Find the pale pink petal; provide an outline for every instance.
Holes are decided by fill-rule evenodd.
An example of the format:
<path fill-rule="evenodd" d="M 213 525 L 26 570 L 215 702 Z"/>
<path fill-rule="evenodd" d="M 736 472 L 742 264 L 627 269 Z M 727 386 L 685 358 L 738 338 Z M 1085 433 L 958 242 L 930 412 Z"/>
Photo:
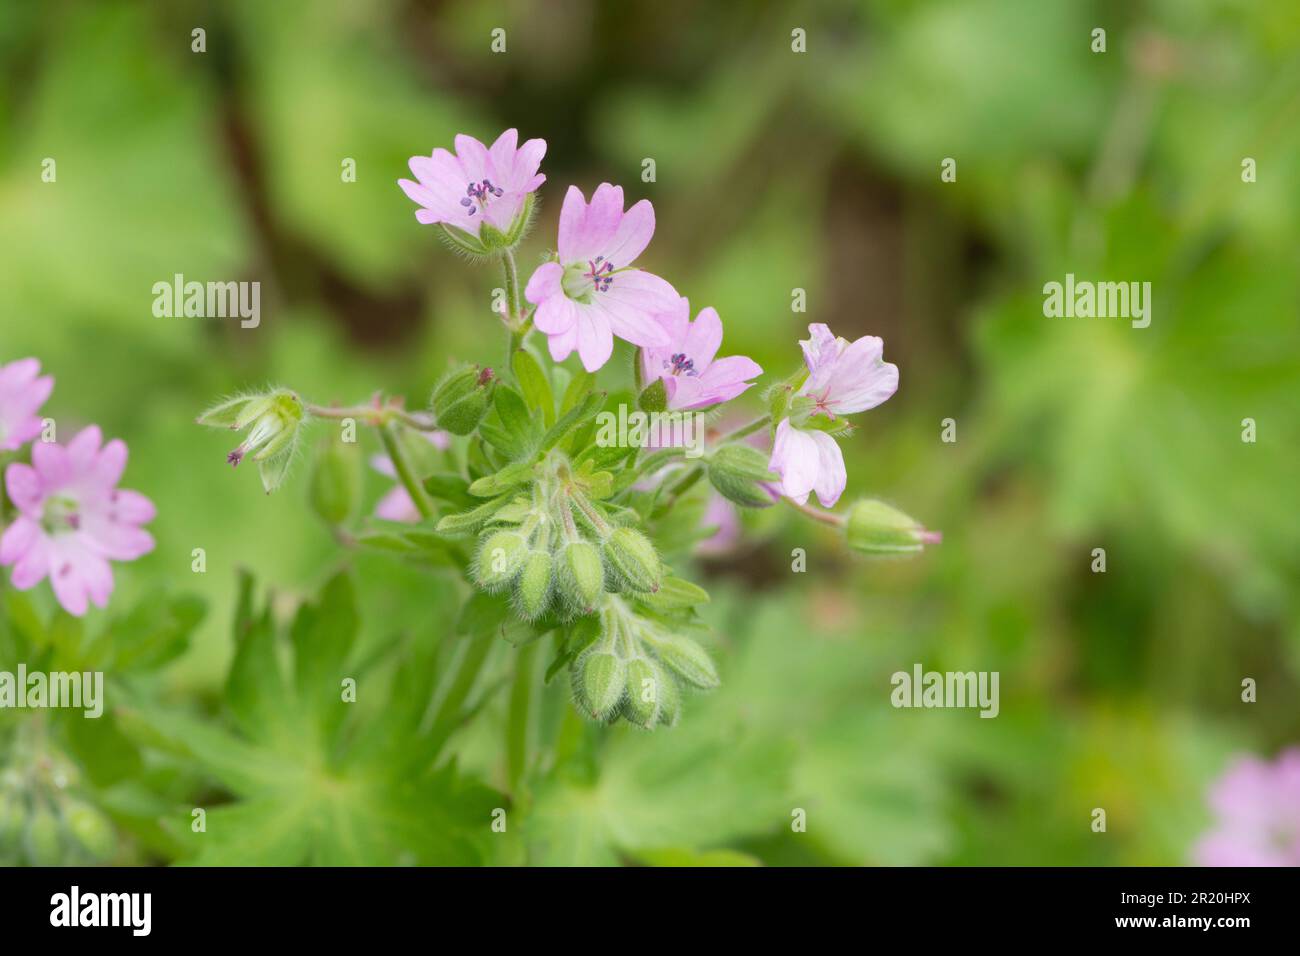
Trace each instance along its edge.
<path fill-rule="evenodd" d="M 455 154 L 468 177 L 468 181 L 477 183 L 492 178 L 492 170 L 490 164 L 490 157 L 486 146 L 475 138 L 464 134 L 459 134 L 454 137 Z"/>
<path fill-rule="evenodd" d="M 577 322 L 577 304 L 562 295 L 555 295 L 545 300 L 539 305 L 534 314 L 534 322 L 538 330 L 548 335 L 562 334 L 571 330 Z"/>
<path fill-rule="evenodd" d="M 125 443 L 118 439 L 114 439 L 104 446 L 98 455 L 90 471 L 90 480 L 100 486 L 106 486 L 110 487 L 117 484 L 121 477 L 127 461 L 128 453 Z"/>
<path fill-rule="evenodd" d="M 420 521 L 420 516 L 404 486 L 399 486 L 390 490 L 377 504 L 375 510 L 375 515 L 384 520 L 412 523 Z"/>
<path fill-rule="evenodd" d="M 98 426 L 90 425 L 80 431 L 66 446 L 68 455 L 72 468 L 77 472 L 83 471 L 91 466 L 100 450 L 102 442 L 102 434 Z"/>
<path fill-rule="evenodd" d="M 770 470 L 781 476 L 783 494 L 801 504 L 805 504 L 817 481 L 820 460 L 817 444 L 808 433 L 792 427 L 788 419 L 784 419 L 778 426 L 769 465 Z"/>
<path fill-rule="evenodd" d="M 28 590 L 45 578 L 49 570 L 49 539 L 41 533 L 32 541 L 26 551 L 15 563 L 10 579 L 12 586 L 19 590 Z"/>
<path fill-rule="evenodd" d="M 696 369 L 702 371 L 712 362 L 722 342 L 723 336 L 723 325 L 714 307 L 707 307 L 702 310 L 691 324 L 681 350 L 693 361 Z"/>
<path fill-rule="evenodd" d="M 12 565 L 24 556 L 32 547 L 41 534 L 41 528 L 37 521 L 24 515 L 20 515 L 5 530 L 0 539 L 0 565 Z"/>
<path fill-rule="evenodd" d="M 11 391 L 19 391 L 33 381 L 39 373 L 40 365 L 38 360 L 34 358 L 23 358 L 0 366 L 0 390 Z"/>
<path fill-rule="evenodd" d="M 575 222 L 572 215 L 568 216 L 567 227 L 565 213 L 569 211 L 571 198 L 576 191 L 578 201 L 582 202 L 582 195 L 574 186 L 566 197 L 564 210 L 562 208 L 558 249 L 561 261 L 566 264 L 588 262 L 599 256 L 615 234 L 623 215 L 622 209 L 623 195 L 621 188 L 604 182 L 594 193 L 590 204 L 586 205 L 580 220 Z"/>
<path fill-rule="evenodd" d="M 42 480 L 34 468 L 24 463 L 12 463 L 7 468 L 5 474 L 5 484 L 9 497 L 20 510 L 26 513 L 39 515 L 44 493 Z"/>
<path fill-rule="evenodd" d="M 613 348 L 613 337 L 608 321 L 603 313 L 594 307 L 577 305 L 577 346 L 583 366 L 589 372 L 597 371 L 609 360 Z"/>
<path fill-rule="evenodd" d="M 655 217 L 652 205 L 649 200 L 642 199 L 623 214 L 615 232 L 610 240 L 599 252 L 605 259 L 614 263 L 617 268 L 623 268 L 631 264 L 644 250 L 652 238 L 655 228 Z M 621 209 L 622 196 L 620 189 L 618 200 Z"/>
<path fill-rule="evenodd" d="M 832 435 L 819 431 L 813 431 L 809 433 L 817 447 L 818 460 L 817 475 L 814 486 L 818 499 L 824 507 L 832 507 L 840 498 L 846 486 L 847 476 L 842 451 Z"/>
<path fill-rule="evenodd" d="M 626 296 L 612 295 L 612 288 L 609 293 L 597 293 L 589 308 L 599 311 L 604 317 L 605 322 L 616 336 L 639 346 L 648 347 L 659 347 L 667 345 L 669 341 L 663 326 L 655 319 L 652 313 L 634 304 L 636 300 Z"/>
<path fill-rule="evenodd" d="M 156 507 L 150 499 L 141 493 L 127 489 L 120 489 L 113 492 L 111 497 L 112 513 L 116 520 L 128 524 L 138 525 L 150 522 L 156 517 Z"/>
<path fill-rule="evenodd" d="M 829 404 L 832 411 L 838 414 L 849 414 L 877 407 L 897 391 L 899 376 L 898 366 L 883 361 L 883 342 L 879 337 L 865 336 L 857 340 L 841 353 L 829 380 Z"/>
<path fill-rule="evenodd" d="M 56 549 L 52 555 L 49 572 L 51 584 L 58 601 L 68 613 L 80 617 L 86 613 L 88 606 L 88 592 L 87 583 L 76 566 L 61 553 L 63 549 Z"/>
<path fill-rule="evenodd" d="M 541 265 L 535 270 L 529 279 L 525 288 L 525 297 L 530 303 L 539 304 L 545 300 L 554 296 L 562 295 L 562 286 L 563 268 L 557 263 L 549 262 Z"/>
<path fill-rule="evenodd" d="M 39 476 L 42 484 L 47 491 L 64 486 L 72 476 L 71 462 L 68 457 L 66 448 L 54 442 L 36 442 L 32 448 L 32 466 Z"/>
<path fill-rule="evenodd" d="M 553 335 L 548 337 L 548 349 L 553 360 L 559 362 L 566 359 L 578 345 L 578 324 L 575 317 L 575 321 L 568 331 Z"/>
<path fill-rule="evenodd" d="M 493 172 L 500 181 L 493 179 L 495 184 L 500 186 L 513 185 L 505 181 L 512 172 L 514 167 L 518 136 L 516 128 L 511 128 L 502 132 L 489 149 L 489 153 Z"/>

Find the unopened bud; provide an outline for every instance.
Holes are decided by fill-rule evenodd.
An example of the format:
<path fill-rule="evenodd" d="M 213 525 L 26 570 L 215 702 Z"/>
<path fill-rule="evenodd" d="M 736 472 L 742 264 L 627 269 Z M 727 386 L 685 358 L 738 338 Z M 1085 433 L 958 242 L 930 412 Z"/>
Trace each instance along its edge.
<path fill-rule="evenodd" d="M 672 684 L 675 688 L 674 681 L 654 661 L 644 657 L 637 657 L 627 662 L 627 699 L 624 710 L 630 721 L 646 729 L 651 729 L 659 719 L 665 687 Z"/>
<path fill-rule="evenodd" d="M 467 435 L 475 429 L 487 413 L 494 381 L 492 369 L 466 366 L 450 375 L 435 388 L 431 400 L 431 408 L 438 427 L 456 435 Z"/>
<path fill-rule="evenodd" d="M 860 552 L 873 555 L 896 555 L 920 552 L 926 544 L 937 544 L 941 539 L 941 533 L 926 530 L 922 525 L 906 514 L 878 500 L 860 500 L 850 508 L 845 527 L 846 539 L 850 547 Z"/>
<path fill-rule="evenodd" d="M 713 689 L 721 683 L 715 667 L 707 652 L 695 641 L 682 635 L 659 631 L 647 632 L 642 637 L 652 648 L 662 662 L 685 681 L 700 689 Z"/>
<path fill-rule="evenodd" d="M 537 618 L 545 610 L 550 598 L 553 561 L 550 554 L 544 551 L 533 551 L 528 555 L 516 585 L 516 595 L 519 609 L 523 617 L 529 620 Z"/>
<path fill-rule="evenodd" d="M 771 506 L 781 497 L 777 487 L 781 478 L 769 470 L 768 463 L 769 456 L 756 448 L 740 444 L 728 444 L 720 447 L 710 456 L 708 463 L 708 477 L 714 488 L 724 497 L 742 507 L 754 508 Z"/>
<path fill-rule="evenodd" d="M 599 720 L 608 720 L 617 714 L 626 686 L 627 669 L 623 660 L 609 651 L 593 651 L 582 656 L 577 663 L 574 676 L 574 690 L 580 706 L 591 716 Z"/>
<path fill-rule="evenodd" d="M 475 577 L 480 586 L 490 592 L 498 591 L 508 586 L 520 571 L 528 555 L 527 545 L 523 537 L 514 531 L 502 530 L 490 534 L 482 539 L 476 559 Z"/>
<path fill-rule="evenodd" d="M 246 437 L 238 446 L 227 454 L 226 461 L 233 466 L 238 466 L 246 457 L 258 463 L 264 488 L 269 493 L 280 485 L 291 461 L 305 413 L 303 403 L 295 393 L 286 389 L 277 389 L 264 394 L 238 397 L 218 404 L 204 412 L 197 420 L 199 424 L 241 431 L 247 429 Z"/>
<path fill-rule="evenodd" d="M 576 540 L 565 544 L 559 552 L 556 570 L 556 582 L 559 592 L 570 608 L 580 613 L 586 613 L 595 607 L 604 589 L 604 569 L 599 550 L 592 544 L 584 540 Z"/>
<path fill-rule="evenodd" d="M 631 527 L 621 527 L 613 530 L 604 541 L 603 552 L 605 563 L 617 585 L 622 589 L 642 593 L 655 592 L 659 587 L 663 573 L 662 565 L 653 545 L 645 535 Z"/>

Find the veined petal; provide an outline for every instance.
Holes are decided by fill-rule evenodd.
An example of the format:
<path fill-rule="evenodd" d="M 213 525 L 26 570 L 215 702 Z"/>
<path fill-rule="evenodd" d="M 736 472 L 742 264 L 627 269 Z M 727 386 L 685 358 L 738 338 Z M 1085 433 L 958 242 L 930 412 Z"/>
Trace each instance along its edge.
<path fill-rule="evenodd" d="M 694 361 L 696 369 L 702 371 L 714 360 L 723 338 L 723 326 L 716 310 L 710 306 L 702 309 L 690 326 L 684 341 L 682 350 Z"/>
<path fill-rule="evenodd" d="M 778 426 L 769 465 L 770 470 L 782 477 L 782 494 L 804 505 L 818 480 L 819 451 L 816 443 L 809 434 L 791 426 L 788 418 L 784 419 Z"/>
<path fill-rule="evenodd" d="M 642 199 L 623 214 L 613 235 L 605 246 L 600 250 L 600 254 L 620 268 L 630 265 L 645 249 L 653 235 L 655 228 L 655 217 L 652 205 L 649 200 Z M 618 198 L 621 212 L 622 195 L 620 189 Z"/>
<path fill-rule="evenodd" d="M 841 449 L 833 437 L 825 432 L 813 430 L 810 434 L 817 447 L 818 461 L 816 478 L 814 488 L 819 500 L 824 507 L 832 507 L 840 498 L 846 486 L 847 474 Z"/>
<path fill-rule="evenodd" d="M 598 371 L 608 360 L 613 350 L 613 337 L 608 319 L 603 312 L 595 307 L 577 304 L 577 346 L 583 366 L 589 372 Z"/>
<path fill-rule="evenodd" d="M 537 329 L 547 335 L 561 334 L 567 332 L 576 325 L 578 305 L 560 293 L 546 298 L 538 307 L 534 315 L 534 323 Z"/>
<path fill-rule="evenodd" d="M 562 295 L 562 286 L 563 268 L 557 263 L 549 262 L 541 265 L 533 272 L 526 285 L 524 294 L 527 301 L 536 305 L 553 296 Z"/>

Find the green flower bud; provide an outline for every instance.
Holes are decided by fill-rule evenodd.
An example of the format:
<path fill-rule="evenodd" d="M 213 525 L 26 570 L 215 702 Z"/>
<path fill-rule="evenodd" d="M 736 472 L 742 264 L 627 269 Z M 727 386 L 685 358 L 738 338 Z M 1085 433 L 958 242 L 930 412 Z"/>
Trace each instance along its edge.
<path fill-rule="evenodd" d="M 713 663 L 707 652 L 697 643 L 688 637 L 646 627 L 640 634 L 643 641 L 651 647 L 663 663 L 688 683 L 700 689 L 713 689 L 720 685 L 720 679 Z"/>
<path fill-rule="evenodd" d="M 476 366 L 466 366 L 443 380 L 435 389 L 431 398 L 431 408 L 438 427 L 456 435 L 467 435 L 475 429 L 487 413 L 494 383 L 492 368 L 480 369 Z"/>
<path fill-rule="evenodd" d="M 668 400 L 666 386 L 662 378 L 656 378 L 652 383 L 640 392 L 637 402 L 639 409 L 648 413 L 667 410 Z M 638 370 L 641 364 L 638 360 L 637 364 Z"/>
<path fill-rule="evenodd" d="M 657 591 L 663 576 L 662 564 L 651 542 L 644 534 L 630 527 L 621 527 L 613 530 L 605 540 L 603 546 L 604 560 L 614 582 L 620 589 L 643 593 Z"/>
<path fill-rule="evenodd" d="M 671 685 L 675 692 L 675 681 L 650 658 L 638 657 L 627 662 L 627 699 L 623 710 L 630 721 L 646 729 L 652 729 L 659 719 L 666 685 Z"/>
<path fill-rule="evenodd" d="M 361 493 L 361 476 L 358 444 L 330 438 L 323 442 L 319 450 L 310 484 L 310 499 L 313 509 L 327 525 L 336 526 L 344 524 L 351 517 Z"/>
<path fill-rule="evenodd" d="M 708 476 L 711 484 L 724 497 L 742 507 L 752 508 L 772 506 L 781 496 L 768 487 L 780 481 L 779 476 L 769 471 L 767 454 L 751 446 L 740 444 L 729 444 L 720 446 L 710 457 L 708 463 Z"/>
<path fill-rule="evenodd" d="M 521 535 L 513 531 L 501 530 L 490 534 L 483 538 L 476 558 L 475 577 L 480 586 L 490 592 L 498 591 L 508 586 L 519 573 L 528 555 L 527 543 Z"/>
<path fill-rule="evenodd" d="M 570 608 L 580 613 L 586 613 L 595 607 L 604 590 L 604 569 L 599 550 L 592 544 L 584 540 L 567 542 L 560 550 L 556 570 L 556 583 L 559 593 Z"/>
<path fill-rule="evenodd" d="M 878 500 L 860 500 L 850 508 L 845 527 L 846 539 L 850 547 L 863 553 L 880 556 L 907 554 L 921 551 L 926 544 L 937 544 L 941 539 L 941 533 L 928 531 L 908 515 Z"/>
<path fill-rule="evenodd" d="M 42 803 L 38 803 L 35 809 L 29 818 L 24 843 L 28 864 L 35 866 L 56 866 L 63 862 L 62 827 L 58 816 Z"/>
<path fill-rule="evenodd" d="M 599 720 L 608 720 L 617 714 L 626 686 L 627 668 L 623 660 L 609 651 L 593 651 L 585 654 L 577 661 L 574 674 L 575 697 L 586 713 Z"/>
<path fill-rule="evenodd" d="M 69 832 L 94 860 L 102 860 L 111 856 L 116 846 L 116 841 L 114 829 L 108 817 L 95 807 L 79 800 L 72 800 L 64 807 L 64 817 Z"/>
<path fill-rule="evenodd" d="M 676 680 L 665 672 L 664 678 L 658 686 L 659 698 L 659 711 L 657 718 L 659 725 L 671 728 L 675 726 L 680 716 L 681 708 L 681 693 Z"/>
<path fill-rule="evenodd" d="M 539 616 L 545 609 L 550 599 L 553 560 L 549 553 L 542 551 L 533 551 L 528 556 L 516 584 L 516 596 L 519 609 L 524 618 L 532 620 Z"/>

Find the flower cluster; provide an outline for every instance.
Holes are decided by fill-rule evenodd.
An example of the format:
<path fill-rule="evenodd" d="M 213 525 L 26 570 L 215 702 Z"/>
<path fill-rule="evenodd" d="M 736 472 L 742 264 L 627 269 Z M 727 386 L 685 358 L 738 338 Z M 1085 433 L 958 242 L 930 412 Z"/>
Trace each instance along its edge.
<path fill-rule="evenodd" d="M 644 440 L 610 441 L 595 419 L 612 414 L 593 374 L 608 365 L 618 339 L 635 346 L 636 414 L 681 421 L 728 420 L 727 404 L 750 392 L 764 369 L 745 355 L 721 355 L 725 326 L 717 310 L 705 306 L 692 318 L 692 305 L 669 281 L 643 266 L 656 226 L 654 206 L 646 198 L 627 205 L 622 187 L 602 182 L 589 196 L 570 185 L 560 211 L 554 249 L 521 284 L 514 253 L 531 223 L 547 143 L 537 138 L 522 143 L 512 128 L 488 146 L 467 135 L 455 136 L 455 152 L 439 148 L 409 161 L 415 178 L 398 184 L 419 207 L 415 215 L 462 255 L 500 260 L 507 284 L 503 314 L 510 347 L 503 367 L 459 366 L 436 383 L 426 409 L 408 411 L 397 397 L 348 407 L 314 405 L 282 387 L 222 402 L 198 420 L 246 434 L 227 461 L 257 460 L 268 493 L 281 483 L 305 425 L 314 418 L 350 419 L 375 428 L 385 449 L 372 466 L 398 483 L 375 508 L 375 521 L 361 531 L 342 527 L 351 511 L 344 480 L 331 478 L 344 458 L 333 451 L 313 482 L 313 502 L 343 542 L 378 547 L 433 564 L 455 566 L 527 631 L 523 641 L 554 637 L 555 654 L 547 679 L 567 667 L 575 703 L 583 713 L 600 721 L 626 720 L 645 729 L 676 723 L 687 690 L 715 687 L 719 676 L 695 633 L 703 630 L 696 613 L 709 595 L 673 572 L 654 542 L 672 536 L 716 553 L 739 538 L 738 509 L 766 508 L 784 499 L 805 516 L 841 530 L 849 546 L 868 555 L 904 554 L 936 541 L 938 536 L 884 502 L 861 501 L 843 516 L 808 505 L 811 492 L 828 508 L 838 502 L 848 479 L 838 441 L 849 433 L 847 416 L 876 407 L 897 391 L 898 369 L 883 360 L 883 342 L 869 335 L 851 343 L 815 323 L 803 345 L 804 367 L 766 392 L 767 414 L 725 432 L 657 432 Z M 689 491 L 704 477 L 712 488 L 702 529 L 692 528 L 699 518 L 674 517 Z M 529 343 L 534 331 L 545 337 L 544 349 Z M 578 366 L 560 364 L 576 352 Z"/>
<path fill-rule="evenodd" d="M 104 608 L 115 585 L 109 561 L 132 561 L 154 549 L 153 537 L 142 528 L 156 516 L 152 502 L 140 493 L 116 487 L 127 463 L 127 447 L 120 439 L 104 443 L 99 427 L 87 426 L 64 445 L 55 441 L 52 421 L 47 441 L 45 422 L 36 415 L 53 390 L 53 377 L 41 376 L 38 360 L 28 358 L 0 366 L 0 448 L 10 457 L 29 447 L 31 462 L 11 461 L 4 470 L 4 485 L 9 503 L 16 512 L 0 537 L 0 565 L 12 566 L 11 583 L 19 590 L 30 589 L 48 577 L 58 602 L 72 615 L 84 616 L 90 603 Z"/>
<path fill-rule="evenodd" d="M 1209 803 L 1216 817 L 1214 829 L 1199 841 L 1194 852 L 1196 864 L 1205 866 L 1300 866 L 1300 747 L 1283 751 L 1273 763 L 1249 756 L 1238 758 L 1212 787 Z"/>

